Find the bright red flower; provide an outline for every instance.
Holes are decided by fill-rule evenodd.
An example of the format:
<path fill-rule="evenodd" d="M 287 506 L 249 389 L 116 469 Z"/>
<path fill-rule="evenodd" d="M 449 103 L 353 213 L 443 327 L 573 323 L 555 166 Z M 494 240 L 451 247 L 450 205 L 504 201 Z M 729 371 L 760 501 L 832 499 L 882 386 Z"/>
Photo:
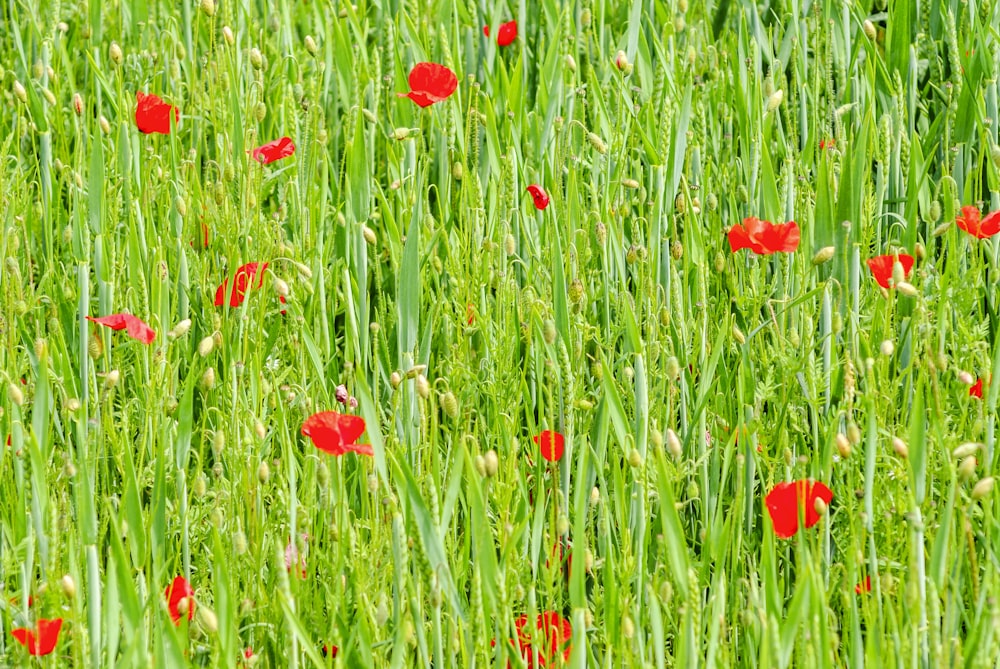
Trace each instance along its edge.
<path fill-rule="evenodd" d="M 146 134 L 156 133 L 165 134 L 170 134 L 170 118 L 172 113 L 175 123 L 179 121 L 179 112 L 177 108 L 164 102 L 161 98 L 153 94 L 147 94 L 137 91 L 136 95 L 137 105 L 135 114 L 136 124 L 139 130 Z"/>
<path fill-rule="evenodd" d="M 760 255 L 769 255 L 779 252 L 790 253 L 797 249 L 800 239 L 800 228 L 793 220 L 782 224 L 775 224 L 752 217 L 748 217 L 740 224 L 734 225 L 727 234 L 732 253 L 748 247 L 754 253 Z"/>
<path fill-rule="evenodd" d="M 956 218 L 956 225 L 961 229 L 971 235 L 979 239 L 985 239 L 997 234 L 1000 230 L 1000 210 L 991 213 L 981 220 L 979 208 L 973 206 L 963 206 L 960 213 Z"/>
<path fill-rule="evenodd" d="M 568 662 L 571 650 L 570 643 L 572 632 L 570 622 L 554 611 L 549 611 L 538 615 L 535 625 L 536 629 L 542 632 L 544 640 L 542 648 L 536 650 L 532 645 L 532 633 L 527 615 L 521 615 L 515 621 L 518 648 L 520 656 L 525 659 L 528 668 L 552 666 L 559 663 L 560 653 L 564 662 Z"/>
<path fill-rule="evenodd" d="M 532 184 L 528 186 L 526 189 L 532 197 L 537 210 L 543 210 L 547 207 L 550 201 L 550 197 L 541 186 Z"/>
<path fill-rule="evenodd" d="M 871 592 L 871 581 L 870 576 L 866 576 L 866 578 L 860 583 L 855 586 L 855 592 L 859 595 L 863 593 Z"/>
<path fill-rule="evenodd" d="M 448 68 L 437 63 L 417 63 L 411 71 L 408 77 L 408 82 L 411 89 L 410 93 L 397 93 L 397 97 L 408 97 L 421 107 L 426 107 L 449 97 L 457 88 L 458 81 L 455 73 Z"/>
<path fill-rule="evenodd" d="M 11 634 L 21 645 L 25 646 L 31 656 L 43 656 L 52 653 L 57 643 L 63 620 L 60 618 L 51 620 L 43 619 L 38 619 L 36 629 L 22 628 L 12 629 Z"/>
<path fill-rule="evenodd" d="M 283 158 L 293 155 L 296 147 L 292 140 L 288 137 L 282 137 L 254 149 L 252 155 L 254 159 L 263 164 L 269 164 Z"/>
<path fill-rule="evenodd" d="M 892 277 L 893 266 L 897 256 L 891 255 L 882 255 L 868 259 L 867 263 L 876 281 L 882 288 L 889 289 L 890 287 L 889 283 Z M 898 259 L 904 270 L 904 278 L 909 275 L 915 261 L 914 257 L 907 254 L 899 254 Z"/>
<path fill-rule="evenodd" d="M 983 378 L 978 378 L 975 384 L 969 388 L 969 396 L 979 398 L 977 399 L 982 399 L 983 395 Z M 9 444 L 9 437 L 8 439 L 8 446 Z"/>
<path fill-rule="evenodd" d="M 817 524 L 820 517 L 815 508 L 817 498 L 829 505 L 833 497 L 832 491 L 824 484 L 803 479 L 789 483 L 778 483 L 767 496 L 765 500 L 776 534 L 782 538 L 789 538 L 795 535 L 799 528 L 799 519 L 800 509 L 804 507 L 805 527 L 809 528 Z"/>
<path fill-rule="evenodd" d="M 194 592 L 189 582 L 182 576 L 178 575 L 165 590 L 165 596 L 168 602 L 168 611 L 175 625 L 179 625 L 182 618 L 186 615 L 188 620 L 192 620 L 196 606 L 194 596 Z M 186 612 L 182 612 L 181 601 L 186 601 L 187 607 Z"/>
<path fill-rule="evenodd" d="M 258 279 L 256 288 L 260 288 L 263 284 L 263 275 L 269 263 L 265 262 L 261 263 L 252 262 L 242 265 L 237 269 L 234 280 L 234 286 L 229 298 L 229 306 L 235 308 L 243 304 L 247 290 L 252 287 L 255 275 Z M 227 278 L 217 289 L 214 302 L 215 306 L 222 306 L 225 302 L 229 281 Z"/>
<path fill-rule="evenodd" d="M 507 46 L 514 42 L 517 36 L 517 24 L 514 20 L 500 25 L 497 36 L 497 44 L 502 47 Z M 483 32 L 486 37 L 490 37 L 490 26 L 488 25 L 483 27 Z"/>
<path fill-rule="evenodd" d="M 542 457 L 551 462 L 555 462 L 560 460 L 564 452 L 564 436 L 558 432 L 548 430 L 544 430 L 541 434 L 534 437 L 534 442 L 539 445 Z"/>
<path fill-rule="evenodd" d="M 142 343 L 148 345 L 155 339 L 156 333 L 144 321 L 133 315 L 126 313 L 119 313 L 97 318 L 87 316 L 87 320 L 110 328 L 116 331 L 124 329 L 129 337 Z"/>
<path fill-rule="evenodd" d="M 348 414 L 342 414 L 332 411 L 324 411 L 310 416 L 303 424 L 301 430 L 302 435 L 309 437 L 318 449 L 335 456 L 339 456 L 349 452 L 354 452 L 365 455 L 374 456 L 373 447 L 369 444 L 356 444 L 355 441 L 365 432 L 365 420 L 359 416 Z"/>

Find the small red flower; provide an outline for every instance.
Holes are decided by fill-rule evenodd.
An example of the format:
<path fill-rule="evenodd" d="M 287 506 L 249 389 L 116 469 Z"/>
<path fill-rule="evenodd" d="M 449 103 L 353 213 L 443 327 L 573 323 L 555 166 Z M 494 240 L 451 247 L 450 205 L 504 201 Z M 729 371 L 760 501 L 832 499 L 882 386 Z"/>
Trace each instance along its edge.
<path fill-rule="evenodd" d="M 11 634 L 19 643 L 27 648 L 29 654 L 33 656 L 43 656 L 52 653 L 57 643 L 63 620 L 59 618 L 54 620 L 38 619 L 36 629 L 22 628 L 12 629 Z"/>
<path fill-rule="evenodd" d="M 860 583 L 855 586 L 855 592 L 859 595 L 863 593 L 871 592 L 871 581 L 870 576 L 866 576 L 866 578 Z"/>
<path fill-rule="evenodd" d="M 408 97 L 421 107 L 427 107 L 448 97 L 457 89 L 458 82 L 455 73 L 448 68 L 437 63 L 417 63 L 411 71 L 408 77 L 408 82 L 411 89 L 410 93 L 397 93 L 397 97 Z"/>
<path fill-rule="evenodd" d="M 835 139 L 827 139 L 819 141 L 819 147 L 821 150 L 828 149 L 832 149 L 835 144 Z"/>
<path fill-rule="evenodd" d="M 1000 230 L 1000 210 L 991 213 L 981 220 L 979 208 L 972 206 L 963 206 L 960 213 L 956 218 L 956 225 L 962 230 L 979 239 L 985 239 L 997 234 Z"/>
<path fill-rule="evenodd" d="M 893 266 L 897 256 L 891 255 L 881 255 L 869 259 L 867 263 L 876 281 L 882 288 L 889 289 L 892 276 Z M 908 276 L 915 262 L 914 257 L 907 254 L 899 254 L 898 259 L 904 270 L 904 277 Z"/>
<path fill-rule="evenodd" d="M 748 217 L 740 224 L 734 225 L 727 234 L 732 253 L 748 247 L 754 253 L 760 255 L 769 255 L 779 252 L 790 253 L 797 249 L 800 239 L 800 228 L 793 220 L 782 224 L 775 224 L 752 217 Z"/>
<path fill-rule="evenodd" d="M 263 275 L 269 263 L 265 262 L 261 263 L 252 262 L 240 266 L 236 272 L 233 284 L 233 289 L 229 297 L 229 306 L 235 308 L 243 304 L 247 290 L 252 287 L 255 275 L 258 279 L 256 288 L 260 288 L 263 284 Z M 217 289 L 214 302 L 215 306 L 222 306 L 225 302 L 229 281 L 227 278 Z"/>
<path fill-rule="evenodd" d="M 254 149 L 252 155 L 254 159 L 263 164 L 268 164 L 289 156 L 293 155 L 296 147 L 292 140 L 288 137 L 281 137 L 281 138 L 270 142 Z"/>
<path fill-rule="evenodd" d="M 474 307 L 471 303 L 467 303 L 466 316 L 468 325 L 471 326 L 474 324 L 475 318 L 475 312 Z"/>
<path fill-rule="evenodd" d="M 365 420 L 359 416 L 348 414 L 341 414 L 331 411 L 324 411 L 310 416 L 303 424 L 301 430 L 302 435 L 309 437 L 318 449 L 335 456 L 339 456 L 349 452 L 354 452 L 365 455 L 374 456 L 373 447 L 369 444 L 359 444 L 353 443 L 365 432 Z"/>
<path fill-rule="evenodd" d="M 820 518 L 815 508 L 816 500 L 821 498 L 828 506 L 833 498 L 832 492 L 825 484 L 802 479 L 789 483 L 778 483 L 767 496 L 765 500 L 776 534 L 782 538 L 789 538 L 795 535 L 799 528 L 799 518 L 800 508 L 804 507 L 805 527 L 809 528 L 817 524 Z"/>
<path fill-rule="evenodd" d="M 87 320 L 110 328 L 116 331 L 125 329 L 128 336 L 133 339 L 147 345 L 151 344 L 157 334 L 144 321 L 133 315 L 126 313 L 118 313 L 98 318 L 87 316 Z"/>
<path fill-rule="evenodd" d="M 539 445 L 542 457 L 551 462 L 555 462 L 560 460 L 564 452 L 564 436 L 558 432 L 548 430 L 544 430 L 541 434 L 534 437 L 534 442 Z"/>
<path fill-rule="evenodd" d="M 979 398 L 977 399 L 982 399 L 983 395 L 983 378 L 978 378 L 975 384 L 969 388 L 969 396 Z M 9 444 L 9 437 L 8 439 L 8 446 Z"/>
<path fill-rule="evenodd" d="M 518 649 L 520 656 L 525 659 L 528 668 L 552 666 L 558 664 L 560 654 L 563 662 L 568 662 L 571 651 L 570 642 L 572 635 L 571 624 L 557 612 L 550 611 L 538 615 L 535 625 L 536 629 L 542 632 L 544 640 L 543 646 L 536 650 L 532 645 L 532 633 L 527 615 L 521 615 L 515 621 Z"/>
<path fill-rule="evenodd" d="M 542 211 L 547 207 L 550 201 L 550 197 L 541 186 L 532 184 L 528 186 L 526 189 L 533 199 L 535 208 Z"/>
<path fill-rule="evenodd" d="M 517 36 L 517 24 L 514 20 L 500 25 L 497 36 L 497 44 L 502 47 L 507 46 L 514 42 Z M 490 37 L 490 26 L 488 25 L 483 27 L 483 32 L 486 37 Z"/>
<path fill-rule="evenodd" d="M 196 606 L 194 596 L 194 592 L 189 582 L 182 576 L 178 575 L 165 590 L 165 596 L 168 602 L 168 610 L 171 618 L 175 625 L 179 625 L 182 618 L 186 615 L 188 620 L 192 620 Z M 186 612 L 182 611 L 181 603 L 186 601 L 187 608 Z"/>
<path fill-rule="evenodd" d="M 136 95 L 137 105 L 135 114 L 136 124 L 139 130 L 146 134 L 156 133 L 165 134 L 170 134 L 170 118 L 172 113 L 175 123 L 179 121 L 179 112 L 177 108 L 164 102 L 161 98 L 153 94 L 146 94 L 137 90 Z"/>

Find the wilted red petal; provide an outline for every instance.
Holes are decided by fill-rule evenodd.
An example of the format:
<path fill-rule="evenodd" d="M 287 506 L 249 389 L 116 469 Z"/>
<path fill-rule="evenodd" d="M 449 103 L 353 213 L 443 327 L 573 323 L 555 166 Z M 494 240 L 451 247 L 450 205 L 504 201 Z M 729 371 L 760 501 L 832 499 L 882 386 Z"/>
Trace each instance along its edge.
<path fill-rule="evenodd" d="M 548 430 L 544 430 L 541 434 L 534 437 L 534 442 L 539 445 L 542 457 L 551 462 L 555 462 L 561 459 L 564 451 L 564 436 L 558 432 Z"/>
<path fill-rule="evenodd" d="M 43 656 L 52 653 L 57 643 L 63 620 L 61 619 L 38 619 L 36 629 L 22 628 L 16 628 L 11 631 L 12 636 L 27 649 L 31 656 Z"/>
<path fill-rule="evenodd" d="M 186 614 L 188 620 L 193 619 L 195 608 L 194 592 L 189 582 L 182 576 L 178 575 L 173 580 L 171 584 L 165 589 L 165 596 L 168 602 L 168 611 L 175 625 L 179 625 L 181 620 L 184 616 L 179 609 L 181 601 L 188 599 L 188 606 Z"/>
<path fill-rule="evenodd" d="M 526 187 L 526 189 L 533 199 L 534 205 L 538 210 L 543 210 L 548 206 L 550 199 L 546 191 L 541 186 L 533 184 Z"/>
<path fill-rule="evenodd" d="M 129 337 L 142 343 L 148 345 L 155 339 L 156 334 L 144 321 L 133 315 L 126 313 L 118 313 L 98 318 L 87 316 L 87 320 L 110 328 L 116 331 L 124 329 Z"/>
<path fill-rule="evenodd" d="M 426 107 L 449 97 L 457 88 L 457 75 L 447 67 L 434 63 L 418 63 L 413 67 L 407 79 L 411 89 L 410 93 L 398 93 L 398 97 L 408 97 L 421 107 Z"/>
<path fill-rule="evenodd" d="M 347 452 L 354 452 L 370 456 L 374 455 L 373 448 L 370 444 L 357 444 L 353 443 L 365 432 L 365 420 L 359 416 L 348 414 L 342 414 L 332 411 L 323 411 L 310 416 L 303 424 L 301 430 L 302 435 L 310 438 L 316 448 L 335 456 L 340 456 Z"/>
<path fill-rule="evenodd" d="M 269 164 L 280 159 L 293 155 L 296 147 L 292 140 L 288 137 L 282 137 L 254 149 L 252 153 L 253 158 L 263 164 Z"/>
<path fill-rule="evenodd" d="M 537 615 L 535 628 L 541 631 L 544 639 L 544 645 L 539 649 L 534 649 L 531 643 L 532 631 L 528 626 L 529 621 L 526 615 L 519 616 L 515 621 L 518 648 L 520 656 L 525 659 L 528 668 L 552 666 L 558 662 L 558 658 L 561 653 L 563 661 L 568 661 L 570 656 L 571 648 L 569 643 L 572 637 L 572 631 L 570 623 L 554 610 Z"/>
<path fill-rule="evenodd" d="M 804 507 L 805 528 L 813 527 L 821 518 L 815 508 L 816 499 L 822 499 L 828 506 L 832 500 L 833 493 L 824 483 L 805 480 L 799 480 L 794 482 L 777 484 L 766 497 L 765 501 L 776 535 L 782 538 L 790 538 L 798 532 L 800 507 Z"/>
<path fill-rule="evenodd" d="M 860 583 L 855 586 L 855 592 L 859 595 L 863 593 L 871 592 L 871 581 L 870 576 L 866 576 L 864 580 Z"/>
<path fill-rule="evenodd" d="M 880 286 L 889 290 L 889 283 L 892 277 L 892 271 L 896 256 L 892 255 L 881 255 L 869 259 L 867 263 L 875 279 Z M 915 262 L 914 257 L 907 254 L 899 254 L 898 258 L 904 270 L 904 277 L 908 276 Z"/>
<path fill-rule="evenodd" d="M 969 388 L 969 396 L 978 398 L 982 400 L 983 394 L 983 378 L 978 378 L 975 384 Z M 9 437 L 8 439 L 8 446 L 9 444 Z"/>
<path fill-rule="evenodd" d="M 137 105 L 135 115 L 136 123 L 139 130 L 146 134 L 154 133 L 169 134 L 170 130 L 170 119 L 172 111 L 175 122 L 179 121 L 179 113 L 176 107 L 166 103 L 158 96 L 137 91 L 136 95 Z"/>
<path fill-rule="evenodd" d="M 497 44 L 502 47 L 511 44 L 517 38 L 517 25 L 516 21 L 510 21 L 500 25 L 497 36 Z M 486 37 L 490 37 L 490 26 L 488 25 L 483 28 L 483 32 Z"/>
<path fill-rule="evenodd" d="M 235 308 L 243 304 L 247 290 L 252 286 L 254 277 L 258 277 L 256 288 L 260 288 L 263 284 L 263 276 L 268 264 L 267 262 L 260 263 L 252 262 L 243 265 L 238 268 L 234 277 L 233 288 L 229 300 L 229 306 Z M 222 306 L 226 301 L 225 296 L 228 290 L 229 281 L 227 278 L 217 289 L 214 302 L 215 306 Z"/>

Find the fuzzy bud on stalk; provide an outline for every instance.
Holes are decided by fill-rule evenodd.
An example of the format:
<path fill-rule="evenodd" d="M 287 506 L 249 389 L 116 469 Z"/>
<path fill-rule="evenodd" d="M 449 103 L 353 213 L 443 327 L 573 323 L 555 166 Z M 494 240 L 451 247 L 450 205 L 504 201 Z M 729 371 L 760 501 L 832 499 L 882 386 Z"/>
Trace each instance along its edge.
<path fill-rule="evenodd" d="M 106 117 L 105 118 L 102 114 L 99 119 L 99 126 L 102 132 L 102 133 L 106 135 L 110 133 L 110 124 Z"/>
<path fill-rule="evenodd" d="M 901 281 L 896 285 L 896 289 L 903 295 L 909 297 L 916 297 L 918 294 L 918 290 L 911 284 L 905 281 Z"/>
<path fill-rule="evenodd" d="M 73 109 L 77 116 L 82 116 L 84 109 L 84 102 L 81 94 L 77 92 L 73 94 L 72 103 Z"/>
<path fill-rule="evenodd" d="M 109 48 L 109 57 L 112 62 L 115 66 L 120 66 L 122 62 L 123 58 L 123 53 L 121 48 L 117 42 L 112 42 Z"/>
<path fill-rule="evenodd" d="M 318 52 L 318 47 L 315 41 L 312 36 L 307 35 L 304 39 L 304 45 L 307 52 L 311 55 L 315 56 Z"/>
<path fill-rule="evenodd" d="M 893 448 L 897 455 L 905 460 L 908 456 L 908 448 L 906 444 L 903 440 L 898 437 L 893 437 L 892 442 Z"/>
<path fill-rule="evenodd" d="M 23 85 L 19 81 L 15 80 L 13 84 L 13 92 L 15 96 L 19 101 L 23 103 L 27 103 L 27 92 Z"/>
<path fill-rule="evenodd" d="M 201 0 L 200 5 L 201 11 L 205 13 L 209 17 L 213 17 L 215 13 L 216 9 L 214 0 Z"/>
<path fill-rule="evenodd" d="M 415 385 L 419 397 L 426 400 L 430 394 L 430 386 L 428 380 L 423 374 L 419 374 L 416 378 Z"/>
<path fill-rule="evenodd" d="M 376 232 L 367 226 L 362 226 L 362 233 L 365 240 L 369 245 L 375 245 L 377 242 Z"/>
<path fill-rule="evenodd" d="M 209 634 L 215 634 L 218 630 L 218 620 L 216 614 L 206 607 L 201 605 L 198 609 L 200 620 L 202 625 Z"/>
<path fill-rule="evenodd" d="M 641 466 L 642 462 L 642 457 L 637 449 L 633 448 L 629 453 L 628 458 L 629 465 L 633 468 L 637 468 Z"/>
<path fill-rule="evenodd" d="M 883 341 L 880 345 L 880 350 L 881 354 L 887 357 L 891 356 L 894 351 L 894 345 L 892 341 L 887 339 Z"/>
<path fill-rule="evenodd" d="M 846 458 L 850 457 L 852 451 L 851 444 L 846 435 L 838 432 L 835 439 L 837 451 L 842 458 Z"/>
<path fill-rule="evenodd" d="M 814 508 L 817 514 L 821 517 L 826 515 L 828 507 L 826 502 L 821 498 L 817 497 L 814 504 Z"/>
<path fill-rule="evenodd" d="M 202 339 L 199 343 L 197 347 L 198 354 L 202 357 L 208 356 L 213 350 L 215 346 L 214 337 L 210 335 Z"/>
<path fill-rule="evenodd" d="M 260 483 L 264 484 L 269 480 L 270 476 L 270 469 L 268 463 L 265 461 L 261 461 L 258 467 L 257 474 L 258 479 Z"/>
<path fill-rule="evenodd" d="M 10 399 L 13 404 L 19 407 L 23 406 L 24 398 L 23 392 L 14 383 L 10 383 L 8 387 L 8 394 Z"/>
<path fill-rule="evenodd" d="M 978 481 L 973 488 L 972 495 L 973 500 L 979 500 L 987 496 L 991 493 L 994 486 L 995 477 L 989 476 Z"/>
<path fill-rule="evenodd" d="M 768 97 L 767 104 L 767 112 L 773 112 L 781 105 L 784 95 L 783 90 L 780 89 L 775 91 Z"/>
<path fill-rule="evenodd" d="M 65 574 L 60 580 L 60 585 L 63 592 L 66 597 L 71 600 L 74 599 L 77 593 L 77 588 L 74 578 L 69 574 Z"/>
<path fill-rule="evenodd" d="M 959 381 L 965 385 L 970 386 L 975 382 L 975 378 L 968 372 L 964 370 L 960 370 L 957 375 Z"/>
<path fill-rule="evenodd" d="M 498 456 L 495 450 L 490 449 L 484 456 L 485 464 L 485 469 L 487 477 L 493 477 L 497 474 L 499 466 Z"/>
<path fill-rule="evenodd" d="M 442 406 L 447 416 L 453 419 L 459 418 L 459 409 L 456 397 L 450 390 L 441 395 L 440 400 Z"/>
<path fill-rule="evenodd" d="M 398 387 L 402 380 L 401 375 L 396 371 L 391 373 L 389 380 L 390 384 L 394 389 Z"/>
<path fill-rule="evenodd" d="M 577 68 L 577 65 L 575 60 L 571 54 L 567 54 L 565 57 L 565 65 L 567 69 L 571 72 L 576 72 Z"/>
<path fill-rule="evenodd" d="M 273 281 L 273 286 L 275 291 L 279 296 L 286 297 L 289 295 L 290 290 L 288 284 L 283 280 L 281 278 L 275 277 Z"/>
<path fill-rule="evenodd" d="M 481 455 L 477 454 L 474 459 L 474 467 L 477 472 L 481 477 L 485 478 L 487 475 L 486 469 L 485 458 Z"/>
<path fill-rule="evenodd" d="M 682 449 L 682 445 L 676 432 L 672 429 L 668 428 L 666 432 L 666 443 L 668 452 L 676 459 L 680 459 L 683 453 Z"/>
<path fill-rule="evenodd" d="M 587 136 L 588 141 L 597 152 L 603 155 L 607 153 L 607 146 L 602 138 L 593 132 L 589 132 Z"/>
<path fill-rule="evenodd" d="M 957 447 L 953 450 L 952 455 L 956 460 L 961 460 L 969 456 L 973 456 L 982 444 L 975 442 L 966 442 Z"/>
<path fill-rule="evenodd" d="M 261 69 L 263 65 L 263 57 L 259 49 L 255 47 L 250 49 L 249 56 L 250 61 L 253 68 L 257 70 Z"/>
<path fill-rule="evenodd" d="M 739 345 L 743 345 L 745 342 L 745 336 L 739 328 L 734 324 L 732 327 L 732 335 L 734 339 Z"/>
<path fill-rule="evenodd" d="M 969 480 L 975 473 L 977 462 L 976 458 L 970 455 L 962 460 L 958 468 L 959 477 L 963 481 Z"/>
<path fill-rule="evenodd" d="M 225 41 L 227 45 L 232 46 L 235 42 L 235 38 L 232 29 L 228 26 L 224 26 L 222 29 L 222 34 Z"/>
<path fill-rule="evenodd" d="M 871 20 L 867 19 L 863 23 L 863 32 L 870 40 L 875 41 L 877 37 L 877 32 L 876 28 L 874 24 Z"/>
<path fill-rule="evenodd" d="M 835 252 L 835 246 L 826 246 L 817 251 L 812 260 L 812 264 L 815 266 L 821 265 L 831 260 Z"/>
<path fill-rule="evenodd" d="M 202 375 L 200 382 L 203 389 L 210 390 L 214 387 L 216 379 L 215 371 L 213 367 L 208 367 Z"/>

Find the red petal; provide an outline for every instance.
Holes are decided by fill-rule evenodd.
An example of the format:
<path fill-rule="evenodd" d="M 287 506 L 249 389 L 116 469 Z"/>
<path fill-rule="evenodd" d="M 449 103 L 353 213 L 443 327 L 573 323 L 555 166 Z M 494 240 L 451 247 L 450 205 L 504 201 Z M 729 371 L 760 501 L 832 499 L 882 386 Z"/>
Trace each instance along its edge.
<path fill-rule="evenodd" d="M 399 95 L 412 99 L 418 106 L 424 107 L 447 98 L 457 89 L 457 76 L 448 68 L 435 63 L 417 63 L 411 71 L 408 77 L 411 93 Z"/>
<path fill-rule="evenodd" d="M 146 134 L 154 133 L 169 134 L 170 130 L 170 119 L 172 110 L 175 121 L 179 121 L 179 113 L 176 108 L 166 103 L 158 96 L 137 91 L 136 96 L 137 104 L 135 116 L 137 126 L 140 131 Z"/>
<path fill-rule="evenodd" d="M 491 26 L 487 25 L 483 27 L 483 32 L 484 36 L 489 37 L 490 35 L 490 27 Z"/>
<path fill-rule="evenodd" d="M 865 580 L 855 586 L 855 590 L 856 594 L 861 595 L 859 594 L 870 592 L 871 588 L 871 581 L 870 576 L 866 576 Z"/>
<path fill-rule="evenodd" d="M 63 621 L 61 618 L 51 620 L 39 619 L 37 623 L 37 630 L 25 628 L 16 628 L 11 631 L 12 636 L 27 649 L 29 654 L 33 656 L 43 656 L 52 653 L 57 643 Z"/>
<path fill-rule="evenodd" d="M 790 253 L 797 250 L 800 240 L 801 233 L 798 225 L 793 221 L 789 221 L 783 224 L 777 224 L 772 227 L 772 242 L 770 245 L 771 252 L 779 252 Z"/>
<path fill-rule="evenodd" d="M 517 36 L 517 25 L 516 21 L 511 21 L 501 25 L 498 31 L 497 44 L 502 47 L 507 46 L 514 42 Z"/>
<path fill-rule="evenodd" d="M 727 235 L 730 247 L 732 252 L 736 252 L 745 248 L 749 248 L 751 244 L 749 237 L 741 224 L 736 224 L 728 231 Z"/>
<path fill-rule="evenodd" d="M 962 230 L 978 238 L 985 238 L 981 233 L 980 212 L 977 206 L 967 205 L 961 208 L 961 212 L 956 218 L 956 225 Z"/>
<path fill-rule="evenodd" d="M 261 263 L 252 262 L 243 265 L 238 268 L 235 275 L 233 288 L 229 300 L 229 306 L 234 308 L 242 305 L 248 288 L 252 287 L 254 276 L 258 278 L 256 289 L 263 285 L 263 275 L 269 263 L 265 262 Z M 228 290 L 228 278 L 217 289 L 214 302 L 215 306 L 222 306 L 225 302 L 225 296 Z"/>
<path fill-rule="evenodd" d="M 832 491 L 823 483 L 801 480 L 790 483 L 778 483 L 766 497 L 765 501 L 776 535 L 782 538 L 789 538 L 795 535 L 799 528 L 799 508 L 804 507 L 805 527 L 813 527 L 819 520 L 819 516 L 815 509 L 815 499 L 823 499 L 828 506 L 832 499 Z"/>
<path fill-rule="evenodd" d="M 539 445 L 542 457 L 551 462 L 555 462 L 561 459 L 564 452 L 564 436 L 558 432 L 547 430 L 534 437 L 534 442 Z"/>
<path fill-rule="evenodd" d="M 332 411 L 323 411 L 310 416 L 303 424 L 301 430 L 302 435 L 310 438 L 316 448 L 335 456 L 339 456 L 350 451 L 370 456 L 374 453 L 371 445 L 353 443 L 365 432 L 365 420 L 359 416 L 348 414 L 342 414 Z"/>
<path fill-rule="evenodd" d="M 881 287 L 888 289 L 896 256 L 890 255 L 883 255 L 870 258 L 867 262 L 869 267 L 872 272 L 874 278 Z M 898 258 L 904 270 L 904 277 L 908 275 L 914 264 L 914 258 L 907 254 L 899 254 Z"/>
<path fill-rule="evenodd" d="M 292 140 L 288 137 L 283 137 L 253 149 L 252 157 L 263 164 L 269 164 L 280 159 L 293 155 L 296 147 Z"/>
<path fill-rule="evenodd" d="M 545 190 L 539 185 L 531 184 L 526 189 L 532 197 L 534 202 L 534 206 L 539 210 L 543 210 L 548 206 L 550 199 Z"/>
<path fill-rule="evenodd" d="M 971 386 L 969 390 L 969 396 L 977 398 L 982 399 L 983 395 L 983 381 L 980 377 L 973 386 Z M 8 446 L 9 444 L 9 437 L 8 439 Z"/>
<path fill-rule="evenodd" d="M 145 322 L 131 314 L 125 313 L 118 313 L 99 318 L 87 316 L 87 320 L 91 321 L 110 328 L 116 331 L 124 329 L 129 337 L 142 343 L 148 345 L 155 339 L 156 333 Z"/>
<path fill-rule="evenodd" d="M 1000 233 L 1000 209 L 987 215 L 982 221 L 980 227 L 980 238 L 987 238 Z"/>
<path fill-rule="evenodd" d="M 180 602 L 185 599 L 189 599 L 188 604 L 187 616 L 188 620 L 193 619 L 195 608 L 194 592 L 189 583 L 183 576 L 178 575 L 165 590 L 165 596 L 168 601 L 168 607 L 169 613 L 175 625 L 179 624 L 183 616 L 178 609 Z"/>

